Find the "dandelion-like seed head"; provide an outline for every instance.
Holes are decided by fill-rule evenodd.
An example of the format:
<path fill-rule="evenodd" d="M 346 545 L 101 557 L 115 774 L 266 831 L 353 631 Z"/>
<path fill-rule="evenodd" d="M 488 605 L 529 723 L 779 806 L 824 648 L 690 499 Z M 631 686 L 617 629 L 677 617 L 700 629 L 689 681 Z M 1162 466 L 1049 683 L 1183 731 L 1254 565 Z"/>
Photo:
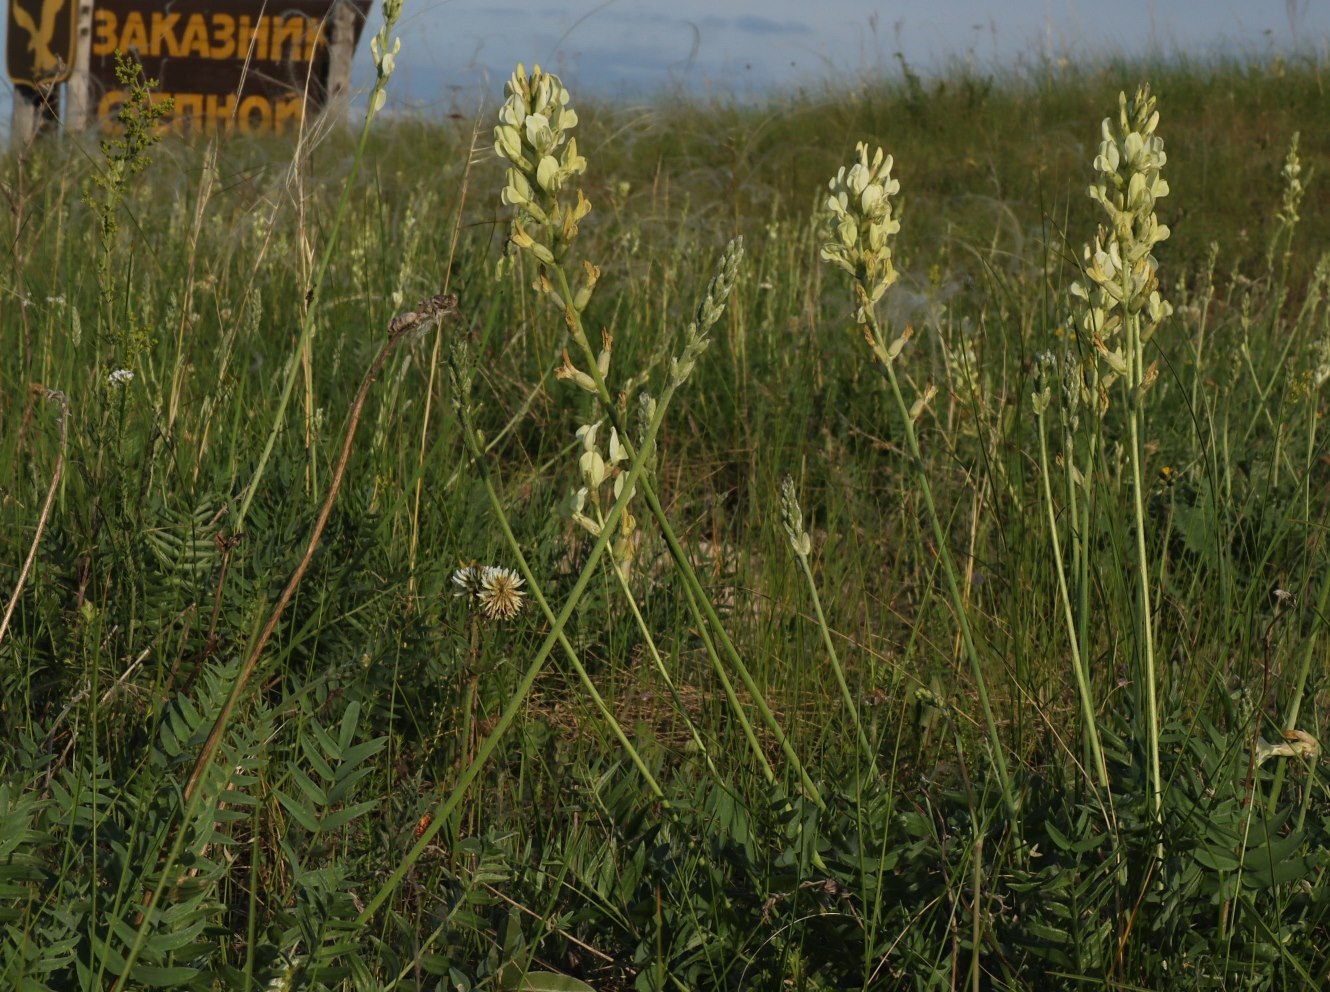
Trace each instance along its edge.
<path fill-rule="evenodd" d="M 511 569 L 493 566 L 484 569 L 477 601 L 482 612 L 491 620 L 508 620 L 514 618 L 524 605 L 524 594 L 521 588 L 524 583 L 522 577 Z"/>

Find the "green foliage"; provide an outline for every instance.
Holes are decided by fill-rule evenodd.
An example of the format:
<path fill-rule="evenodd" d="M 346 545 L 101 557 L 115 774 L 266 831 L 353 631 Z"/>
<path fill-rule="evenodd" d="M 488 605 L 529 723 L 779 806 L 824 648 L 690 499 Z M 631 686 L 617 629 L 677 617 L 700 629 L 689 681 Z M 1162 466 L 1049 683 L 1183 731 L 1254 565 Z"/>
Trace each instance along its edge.
<path fill-rule="evenodd" d="M 131 258 L 117 242 L 121 213 L 131 182 L 150 165 L 149 149 L 159 141 L 159 123 L 173 111 L 171 98 L 153 100 L 151 92 L 159 83 L 146 77 L 134 57 L 115 51 L 115 76 L 125 92 L 125 99 L 116 114 L 118 133 L 99 142 L 104 163 L 92 176 L 83 197 L 96 214 L 99 246 L 97 269 L 103 330 L 109 333 L 111 348 L 104 360 L 108 369 L 139 367 L 149 344 L 150 328 L 139 322 L 139 308 L 134 305 L 132 285 L 117 286 L 114 277 L 117 271 L 133 272 Z M 121 306 L 116 296 L 126 296 Z"/>
<path fill-rule="evenodd" d="M 13 260 L 0 274 L 0 567 L 8 623 L 0 647 L 0 988 L 584 990 L 1318 988 L 1330 967 L 1326 779 L 1281 732 L 1326 738 L 1325 382 L 1330 381 L 1330 256 L 1315 255 L 1329 219 L 1315 169 L 1326 150 L 1318 66 L 1173 67 L 1152 73 L 1171 153 L 1158 278 L 1175 310 L 1144 349 L 1158 370 L 1142 420 L 1143 509 L 1133 513 L 1127 404 L 1076 418 L 1041 355 L 1068 352 L 1067 295 L 1096 220 L 1085 197 L 1098 121 L 1141 68 L 1041 69 L 1022 79 L 904 77 L 762 108 L 661 106 L 648 115 L 578 104 L 578 152 L 564 164 L 594 206 L 569 231 L 529 227 L 568 273 L 519 249 L 497 280 L 495 221 L 502 169 L 468 152 L 470 129 L 398 120 L 355 139 L 333 131 L 309 145 L 199 143 L 162 132 L 148 83 L 126 62 L 122 126 L 93 161 L 50 147 L 1 163 Z M 853 325 L 857 302 L 822 279 L 814 201 L 855 141 L 870 136 L 895 155 L 898 280 L 879 301 L 889 341 L 915 328 L 892 359 L 907 395 L 938 394 L 902 416 Z M 337 467 L 356 390 L 394 315 L 446 289 L 459 293 L 465 320 L 402 344 L 369 392 L 338 496 L 288 606 L 229 711 L 240 669 L 302 560 Z M 1138 535 L 1143 536 L 1158 684 L 1160 808 L 1156 814 L 1136 651 Z M 506 622 L 477 616 L 450 577 L 471 562 L 527 571 L 525 606 Z M 36 528 L 62 446 L 46 388 L 69 396 L 67 465 L 39 540 Z M 635 466 L 634 522 L 597 559 L 594 544 Z M 442 359 L 465 338 L 471 394 L 456 408 Z M 1052 541 L 1067 549 L 1067 626 Z M 954 596 L 936 563 L 943 545 L 956 565 Z M 1102 778 L 1083 730 L 1088 718 L 1102 742 Z M 1008 761 L 1009 790 L 992 773 L 995 748 Z M 393 67 L 388 35 L 380 44 L 380 85 Z M 990 734 L 977 699 L 982 677 L 994 717 Z M 1048 386 L 1042 429 L 1031 405 Z"/>

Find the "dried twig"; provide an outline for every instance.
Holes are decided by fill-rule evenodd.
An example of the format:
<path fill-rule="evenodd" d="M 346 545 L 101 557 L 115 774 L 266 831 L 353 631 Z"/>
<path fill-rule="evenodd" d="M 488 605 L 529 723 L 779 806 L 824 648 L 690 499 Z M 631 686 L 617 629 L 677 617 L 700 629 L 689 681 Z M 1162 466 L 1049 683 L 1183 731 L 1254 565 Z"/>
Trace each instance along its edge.
<path fill-rule="evenodd" d="M 218 745 L 235 705 L 285 610 L 309 567 L 340 489 L 365 401 L 370 387 L 377 377 L 390 354 L 403 337 L 433 321 L 458 313 L 456 294 L 444 294 L 432 297 L 418 304 L 414 310 L 395 317 L 388 326 L 388 338 L 364 377 L 351 409 L 338 463 L 303 556 L 277 601 L 263 629 L 242 666 L 233 688 L 222 707 L 191 773 L 185 791 L 185 804 L 191 800 Z"/>
<path fill-rule="evenodd" d="M 0 624 L 0 643 L 3 641 L 18 601 L 35 558 L 53 503 L 63 473 L 67 450 L 69 401 L 63 392 L 38 386 L 45 398 L 59 404 L 61 409 L 59 417 L 60 437 L 59 451 L 48 492 L 41 512 L 30 549 Z"/>

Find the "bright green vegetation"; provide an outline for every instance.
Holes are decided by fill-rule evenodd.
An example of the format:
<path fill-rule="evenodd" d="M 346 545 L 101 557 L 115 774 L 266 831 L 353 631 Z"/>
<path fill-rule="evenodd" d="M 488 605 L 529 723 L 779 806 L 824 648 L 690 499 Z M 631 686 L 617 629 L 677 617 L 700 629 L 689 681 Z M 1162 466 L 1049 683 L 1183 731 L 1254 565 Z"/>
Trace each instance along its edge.
<path fill-rule="evenodd" d="M 264 989 L 842 989 L 1320 988 L 1330 969 L 1330 806 L 1316 742 L 1326 738 L 1327 467 L 1324 384 L 1330 377 L 1330 206 L 1318 175 L 1330 149 L 1323 65 L 1171 66 L 889 84 L 783 99 L 762 110 L 691 105 L 635 110 L 581 104 L 554 190 L 507 176 L 493 149 L 495 116 L 467 125 L 372 121 L 365 134 L 317 133 L 298 146 L 156 137 L 148 108 L 133 103 L 118 145 L 40 146 L 1 162 L 0 397 L 0 987 Z M 1123 278 L 1080 267 L 1106 211 L 1090 197 L 1103 120 L 1148 77 L 1159 108 L 1167 187 L 1115 238 L 1159 260 L 1126 321 L 1094 324 L 1086 309 Z M 865 164 L 900 232 L 870 245 L 864 220 L 834 265 L 821 260 L 829 183 L 862 140 L 896 157 L 889 174 Z M 574 217 L 579 187 L 592 207 L 575 233 L 512 220 L 518 200 Z M 472 563 L 508 569 L 479 596 L 452 580 Z M 494 583 L 525 575 L 523 609 L 508 618 Z M 389 323 L 439 294 L 440 320 Z M 1172 236 L 1151 241 L 1150 211 Z"/>

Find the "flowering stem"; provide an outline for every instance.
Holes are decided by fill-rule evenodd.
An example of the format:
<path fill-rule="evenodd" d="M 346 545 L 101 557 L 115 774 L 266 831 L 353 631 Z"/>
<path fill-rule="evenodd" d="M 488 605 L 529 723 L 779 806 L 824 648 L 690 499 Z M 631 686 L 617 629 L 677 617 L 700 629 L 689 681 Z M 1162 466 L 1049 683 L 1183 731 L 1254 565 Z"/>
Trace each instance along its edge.
<path fill-rule="evenodd" d="M 1144 357 L 1139 314 L 1124 313 L 1130 374 L 1123 379 L 1128 391 L 1128 417 L 1138 580 L 1138 648 L 1142 668 L 1141 677 L 1146 714 L 1146 725 L 1152 811 L 1158 822 L 1162 815 L 1162 783 L 1159 754 L 1159 727 L 1148 555 L 1145 536 L 1142 429 L 1144 385 Z M 1130 299 L 1130 269 L 1123 267 L 1124 299 Z M 1161 836 L 1157 853 L 1162 857 L 1164 844 Z"/>
<path fill-rule="evenodd" d="M 611 558 L 614 574 L 656 667 L 664 682 L 679 713 L 687 726 L 694 743 L 713 776 L 719 777 L 717 770 L 696 726 L 689 714 L 666 667 L 648 627 L 640 611 L 619 563 Z"/>
<path fill-rule="evenodd" d="M 820 808 L 826 808 L 820 793 L 771 710 L 756 681 L 736 650 L 679 542 L 648 477 L 643 475 L 641 488 L 649 509 L 656 520 L 673 558 L 692 593 L 690 604 L 700 625 L 704 623 L 710 628 L 747 689 L 764 723 L 776 739 L 783 753 L 798 776 L 805 794 Z M 563 267 L 556 263 L 550 267 L 556 275 L 557 285 L 567 305 L 572 336 L 583 353 L 603 408 L 615 427 L 629 457 L 635 457 L 628 433 L 610 394 L 573 300 L 572 290 Z M 658 403 L 657 418 L 662 416 L 666 403 L 677 387 L 672 378 Z M 775 778 L 763 755 L 762 762 L 769 781 Z M 737 714 L 743 714 L 736 696 L 730 703 Z M 761 755 L 755 736 L 750 736 L 750 745 Z"/>
<path fill-rule="evenodd" d="M 1145 706 L 1151 811 L 1158 827 L 1162 827 L 1162 779 L 1159 755 L 1159 728 L 1148 557 L 1145 542 L 1143 496 L 1141 435 L 1139 402 L 1134 396 L 1128 420 L 1133 489 L 1133 507 L 1136 535 L 1138 594 L 1137 627 L 1141 690 Z M 1127 322 L 1129 347 L 1139 346 L 1139 336 L 1133 332 L 1136 322 L 1129 318 Z M 1156 856 L 1162 861 L 1164 854 L 1164 843 L 1162 832 L 1156 847 Z M 1138 362 L 1133 361 L 1132 374 L 1128 381 L 1135 377 L 1140 367 Z"/>
<path fill-rule="evenodd" d="M 1073 668 L 1081 703 L 1086 735 L 1091 750 L 1095 773 L 1101 786 L 1108 786 L 1108 777 L 1098 732 L 1093 697 L 1079 641 L 1080 635 L 1070 599 L 1055 512 L 1050 477 L 1045 414 L 1041 409 L 1038 414 L 1041 471 L 1044 500 L 1054 557 L 1054 562 L 1072 656 Z"/>
<path fill-rule="evenodd" d="M 494 727 L 479 747 L 474 758 L 464 769 L 447 796 L 437 803 L 430 823 L 357 917 L 357 926 L 366 924 L 403 881 L 456 809 L 526 702 L 526 698 L 584 593 L 597 564 L 607 548 L 628 502 L 628 498 L 619 498 L 610 508 L 601 534 L 596 538 L 584 566 L 558 615 L 553 619 L 549 630 L 518 683 Z M 643 459 L 634 459 L 628 472 L 629 480 L 624 496 L 631 493 L 631 485 L 644 469 Z M 526 580 L 532 582 L 529 568 L 519 553 L 518 557 Z M 487 475 L 483 475 L 492 502 L 497 499 Z M 463 427 L 472 436 L 467 447 L 472 447 L 475 432 L 468 426 Z"/>
<path fill-rule="evenodd" d="M 937 555 L 941 565 L 970 666 L 991 746 L 994 767 L 1013 829 L 1019 832 L 1019 812 L 988 692 L 982 665 L 970 626 L 966 604 L 961 594 L 946 536 L 936 509 L 909 406 L 905 401 L 894 371 L 894 362 L 889 360 L 881 363 L 889 383 L 892 395 L 902 418 L 911 464 L 917 477 L 934 537 Z M 883 341 L 876 315 L 872 307 L 863 307 L 865 337 L 879 359 L 890 354 Z"/>
<path fill-rule="evenodd" d="M 1077 635 L 1080 654 L 1083 660 L 1089 656 L 1090 579 L 1089 568 L 1089 539 L 1094 499 L 1094 493 L 1091 487 L 1097 460 L 1101 426 L 1099 418 L 1090 419 L 1090 433 L 1088 447 L 1081 475 L 1083 490 L 1078 504 L 1076 497 L 1077 481 L 1071 472 L 1075 462 L 1068 456 L 1069 488 L 1073 519 L 1079 521 L 1079 527 L 1074 536 L 1074 552 L 1077 587 Z M 1091 391 L 1091 397 L 1097 396 L 1097 373 Z"/>
<path fill-rule="evenodd" d="M 808 556 L 796 550 L 796 557 L 810 593 L 822 639 L 830 661 L 833 673 L 854 727 L 860 749 L 871 770 L 876 773 L 876 757 L 865 733 L 856 706 L 828 628 L 815 581 L 808 562 Z"/>
<path fill-rule="evenodd" d="M 533 598 L 537 602 L 556 635 L 559 644 L 596 707 L 656 798 L 664 798 L 664 792 L 600 694 L 543 594 L 514 534 L 490 476 L 487 465 L 468 415 L 464 410 L 462 426 L 468 449 L 478 470 L 496 518 Z M 589 573 L 593 566 L 590 562 L 584 570 Z"/>

